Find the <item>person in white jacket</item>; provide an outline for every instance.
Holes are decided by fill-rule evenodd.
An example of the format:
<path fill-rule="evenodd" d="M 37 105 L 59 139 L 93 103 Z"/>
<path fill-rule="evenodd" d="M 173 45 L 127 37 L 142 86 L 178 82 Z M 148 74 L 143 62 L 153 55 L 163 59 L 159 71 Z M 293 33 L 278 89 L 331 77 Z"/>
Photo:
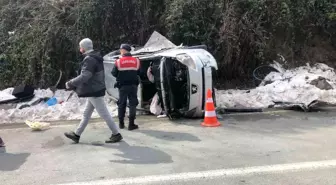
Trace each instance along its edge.
<path fill-rule="evenodd" d="M 156 117 L 160 118 L 162 118 L 166 117 L 166 114 L 164 110 L 163 100 L 162 96 L 161 85 L 159 69 L 159 65 L 156 65 L 152 63 L 151 64 L 147 71 L 147 76 L 150 82 L 151 81 L 153 84 L 154 82 L 157 89 L 157 92 L 159 100 L 157 101 L 159 105 L 160 104 L 162 112 Z M 154 101 L 154 97 L 153 100 L 151 101 Z"/>

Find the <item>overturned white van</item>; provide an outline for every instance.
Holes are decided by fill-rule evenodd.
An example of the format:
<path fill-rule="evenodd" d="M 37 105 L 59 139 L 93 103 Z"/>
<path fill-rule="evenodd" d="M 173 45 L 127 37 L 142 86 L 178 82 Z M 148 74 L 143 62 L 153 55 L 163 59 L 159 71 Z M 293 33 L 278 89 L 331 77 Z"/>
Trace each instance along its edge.
<path fill-rule="evenodd" d="M 151 62 L 159 63 L 160 67 L 161 83 L 162 94 L 165 110 L 169 118 L 184 117 L 200 117 L 204 115 L 205 102 L 207 89 L 211 89 L 213 92 L 213 97 L 215 101 L 213 82 L 213 74 L 218 68 L 215 58 L 207 51 L 205 46 L 196 46 L 190 47 L 176 46 L 164 37 L 158 33 L 154 32 L 148 42 L 143 48 L 132 51 L 132 55 L 140 59 L 141 64 L 140 75 L 141 82 L 139 86 L 138 93 L 139 104 L 138 109 L 144 111 L 149 110 L 151 100 L 157 91 L 155 85 L 149 81 L 147 74 L 147 70 Z M 107 94 L 112 98 L 116 100 L 119 98 L 118 89 L 113 87 L 117 80 L 112 76 L 111 72 L 114 66 L 114 62 L 120 57 L 119 53 L 115 51 L 104 56 L 105 78 L 107 90 Z"/>

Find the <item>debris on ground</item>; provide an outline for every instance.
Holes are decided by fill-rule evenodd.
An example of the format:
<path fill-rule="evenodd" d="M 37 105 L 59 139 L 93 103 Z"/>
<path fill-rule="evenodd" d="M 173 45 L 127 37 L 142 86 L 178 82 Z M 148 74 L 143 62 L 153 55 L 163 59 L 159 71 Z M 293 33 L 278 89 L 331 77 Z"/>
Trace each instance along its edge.
<path fill-rule="evenodd" d="M 285 102 L 274 102 L 275 104 L 269 107 L 272 108 L 276 108 L 288 110 L 293 110 L 298 111 L 309 112 L 321 110 L 322 108 L 326 107 L 335 106 L 329 103 L 317 100 L 315 100 L 308 104 L 301 103 Z"/>
<path fill-rule="evenodd" d="M 44 122 L 32 121 L 26 120 L 25 123 L 34 131 L 41 131 L 46 130 L 50 128 L 50 123 Z"/>

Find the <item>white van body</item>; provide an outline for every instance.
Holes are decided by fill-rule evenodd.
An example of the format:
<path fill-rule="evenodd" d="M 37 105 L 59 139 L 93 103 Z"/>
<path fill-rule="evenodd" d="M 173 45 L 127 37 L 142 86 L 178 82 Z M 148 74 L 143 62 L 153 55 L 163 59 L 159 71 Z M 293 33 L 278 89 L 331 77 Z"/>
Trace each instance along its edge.
<path fill-rule="evenodd" d="M 184 117 L 203 117 L 207 91 L 209 89 L 214 91 L 213 82 L 213 72 L 218 69 L 217 63 L 214 57 L 202 47 L 182 47 L 172 46 L 172 48 L 148 47 L 146 43 L 145 48 L 131 52 L 133 56 L 139 58 L 141 64 L 140 77 L 141 81 L 138 90 L 138 96 L 139 102 L 138 109 L 143 110 L 149 110 L 151 99 L 157 91 L 154 84 L 149 81 L 147 77 L 147 70 L 151 62 L 155 61 L 160 64 L 161 86 L 164 105 L 167 115 L 171 118 L 183 116 Z M 116 78 L 112 76 L 111 72 L 115 62 L 120 56 L 113 52 L 105 56 L 104 55 L 105 77 L 106 86 L 108 95 L 115 100 L 118 100 L 119 94 L 117 89 L 113 87 L 116 82 Z M 162 39 L 167 39 L 155 32 L 153 35 L 157 40 L 158 35 Z M 147 42 L 153 44 L 153 37 Z M 164 40 L 170 44 L 171 44 L 169 40 Z M 163 44 L 162 40 L 158 42 Z"/>

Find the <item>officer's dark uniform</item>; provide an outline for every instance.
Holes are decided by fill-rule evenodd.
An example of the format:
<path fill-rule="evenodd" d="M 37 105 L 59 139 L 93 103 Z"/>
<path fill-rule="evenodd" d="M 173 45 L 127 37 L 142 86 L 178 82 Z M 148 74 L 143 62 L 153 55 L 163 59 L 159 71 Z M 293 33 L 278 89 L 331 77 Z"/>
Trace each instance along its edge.
<path fill-rule="evenodd" d="M 129 130 L 133 130 L 139 127 L 133 123 L 136 118 L 136 107 L 139 103 L 137 96 L 137 92 L 139 83 L 139 79 L 138 74 L 139 76 L 140 63 L 139 59 L 132 57 L 131 53 L 127 53 L 115 62 L 115 66 L 112 71 L 112 75 L 117 78 L 117 82 L 116 86 L 119 90 L 118 110 L 118 114 L 120 126 L 120 128 L 124 128 L 124 119 L 126 110 L 127 102 L 127 98 L 129 101 Z M 128 45 L 122 45 L 121 48 L 130 51 L 131 47 Z"/>

